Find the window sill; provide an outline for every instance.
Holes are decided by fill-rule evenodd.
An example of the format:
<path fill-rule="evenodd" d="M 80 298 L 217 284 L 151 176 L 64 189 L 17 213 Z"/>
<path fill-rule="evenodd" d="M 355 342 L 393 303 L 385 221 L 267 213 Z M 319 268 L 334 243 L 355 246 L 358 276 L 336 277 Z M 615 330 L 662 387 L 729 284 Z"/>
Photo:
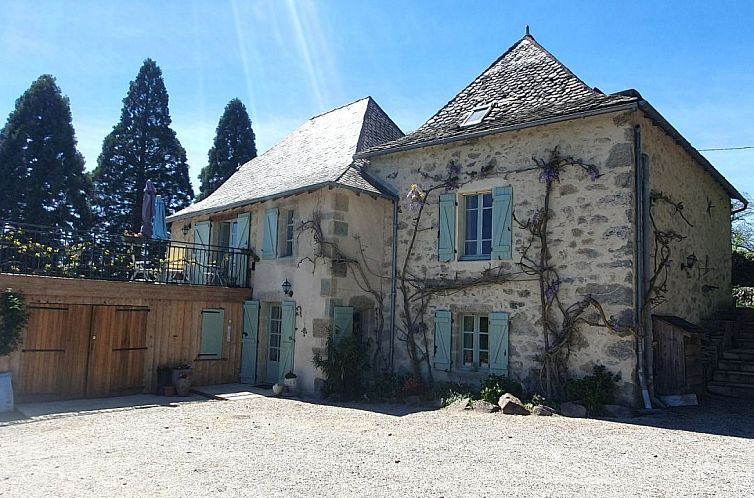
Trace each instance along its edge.
<path fill-rule="evenodd" d="M 214 361 L 228 361 L 228 358 L 220 357 L 210 357 L 212 358 L 207 357 L 201 358 L 203 357 L 199 357 L 194 360 L 195 361 L 199 362 Z"/>
<path fill-rule="evenodd" d="M 487 261 L 491 260 L 491 256 L 489 255 L 468 255 L 464 256 L 460 256 L 459 261 Z"/>

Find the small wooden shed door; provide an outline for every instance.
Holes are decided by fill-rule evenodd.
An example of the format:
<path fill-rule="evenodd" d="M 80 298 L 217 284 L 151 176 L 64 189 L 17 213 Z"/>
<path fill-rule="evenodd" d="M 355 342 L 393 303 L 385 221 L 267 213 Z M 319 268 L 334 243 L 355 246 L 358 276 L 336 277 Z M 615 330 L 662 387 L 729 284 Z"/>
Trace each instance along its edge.
<path fill-rule="evenodd" d="M 146 340 L 147 308 L 134 308 L 111 306 L 95 306 L 92 318 L 90 338 L 90 350 L 87 374 L 87 396 L 91 397 L 140 392 L 144 389 L 144 369 L 147 347 Z"/>
<path fill-rule="evenodd" d="M 45 304 L 29 306 L 30 315 L 21 352 L 19 375 L 15 380 L 17 393 L 29 399 L 60 398 L 80 397 L 85 395 L 87 358 L 89 339 L 89 328 L 91 312 L 91 305 L 75 305 Z"/>

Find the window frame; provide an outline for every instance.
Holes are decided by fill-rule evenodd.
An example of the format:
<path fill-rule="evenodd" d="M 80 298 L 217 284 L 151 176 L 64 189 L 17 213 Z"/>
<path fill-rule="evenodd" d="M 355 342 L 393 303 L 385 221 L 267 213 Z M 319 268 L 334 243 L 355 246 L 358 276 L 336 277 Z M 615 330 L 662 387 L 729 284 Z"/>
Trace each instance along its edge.
<path fill-rule="evenodd" d="M 280 362 L 282 349 L 282 345 L 283 329 L 282 330 L 283 317 L 282 304 L 277 303 L 275 304 L 271 304 L 268 311 L 268 340 L 266 356 L 266 360 Z M 271 357 L 271 353 L 274 348 L 277 353 L 277 359 L 273 360 Z M 277 345 L 273 345 L 272 343 L 273 335 L 278 337 Z M 277 324 L 276 332 L 273 332 L 273 324 Z M 278 317 L 274 317 L 276 309 L 278 312 Z"/>
<path fill-rule="evenodd" d="M 484 372 L 490 370 L 490 319 L 488 314 L 468 313 L 461 313 L 459 323 L 459 352 L 460 358 L 459 365 L 462 370 Z M 472 360 L 471 364 L 467 364 L 465 360 L 467 351 L 472 351 Z M 466 318 L 471 318 L 473 321 L 473 326 L 471 330 L 467 330 L 466 323 Z M 472 343 L 471 347 L 466 347 L 466 335 L 472 336 Z M 486 336 L 486 349 L 482 349 L 482 336 Z M 486 365 L 482 365 L 482 353 L 486 353 Z M 482 324 L 483 320 L 486 324 L 486 330 L 482 331 Z"/>
<path fill-rule="evenodd" d="M 494 201 L 492 191 L 482 191 L 459 194 L 461 198 L 458 206 L 461 216 L 457 217 L 460 218 L 459 242 L 461 246 L 459 261 L 480 261 L 491 260 L 493 239 L 493 235 L 494 213 L 493 209 Z M 467 214 L 468 210 L 467 205 L 468 198 L 477 197 L 477 207 L 473 209 L 477 211 L 476 234 L 475 243 L 477 252 L 474 254 L 467 254 Z M 489 238 L 483 238 L 484 217 L 486 213 L 489 217 L 489 223 L 490 229 Z M 489 252 L 485 254 L 483 250 L 485 240 L 489 243 Z M 484 205 L 484 196 L 489 196 L 490 203 L 486 208 Z"/>
<path fill-rule="evenodd" d="M 487 104 L 483 105 L 477 106 L 470 111 L 466 116 L 459 126 L 462 127 L 467 127 L 476 125 L 482 122 L 489 114 L 492 108 L 492 104 Z M 472 121 L 471 117 L 476 113 L 480 111 L 484 111 L 484 113 L 478 118 Z"/>
<path fill-rule="evenodd" d="M 286 257 L 293 256 L 295 248 L 295 209 L 286 209 L 285 228 L 283 232 L 283 249 L 281 257 Z"/>

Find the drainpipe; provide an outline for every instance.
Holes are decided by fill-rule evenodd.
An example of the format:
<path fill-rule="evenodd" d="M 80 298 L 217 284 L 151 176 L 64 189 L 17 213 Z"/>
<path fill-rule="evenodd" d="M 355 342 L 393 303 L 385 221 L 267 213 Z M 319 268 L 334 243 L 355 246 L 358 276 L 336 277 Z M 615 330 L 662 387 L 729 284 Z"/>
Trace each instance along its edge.
<path fill-rule="evenodd" d="M 641 127 L 637 124 L 634 128 L 635 178 L 635 207 L 636 241 L 637 250 L 636 255 L 636 278 L 635 295 L 637 323 L 644 332 L 643 337 L 636 336 L 637 348 L 637 372 L 644 408 L 648 410 L 652 410 L 652 404 L 648 386 L 645 367 L 647 355 L 646 350 L 646 339 L 648 331 L 647 324 L 650 320 L 644 317 L 646 288 L 646 241 L 645 222 L 648 206 L 645 202 L 645 178 L 642 158 L 641 135 Z"/>
<path fill-rule="evenodd" d="M 392 239 L 392 250 L 391 289 L 391 312 L 390 335 L 389 362 L 390 368 L 390 372 L 394 373 L 394 350 L 396 323 L 397 278 L 397 246 L 398 224 L 398 197 L 393 200 Z"/>

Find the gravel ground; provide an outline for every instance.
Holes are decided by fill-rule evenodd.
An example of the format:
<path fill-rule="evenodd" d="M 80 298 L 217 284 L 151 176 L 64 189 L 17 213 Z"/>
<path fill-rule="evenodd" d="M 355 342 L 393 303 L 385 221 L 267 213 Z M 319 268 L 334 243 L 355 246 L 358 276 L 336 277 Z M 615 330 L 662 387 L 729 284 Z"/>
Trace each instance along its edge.
<path fill-rule="evenodd" d="M 197 401 L 159 407 L 105 412 L 0 426 L 0 495 L 7 496 L 294 496 L 749 496 L 754 495 L 754 404 L 723 401 L 728 411 L 711 408 L 687 408 L 621 421 L 511 416 L 442 410 L 411 412 L 409 408 L 392 405 L 325 406 L 295 400 L 259 397 L 241 401 Z"/>

